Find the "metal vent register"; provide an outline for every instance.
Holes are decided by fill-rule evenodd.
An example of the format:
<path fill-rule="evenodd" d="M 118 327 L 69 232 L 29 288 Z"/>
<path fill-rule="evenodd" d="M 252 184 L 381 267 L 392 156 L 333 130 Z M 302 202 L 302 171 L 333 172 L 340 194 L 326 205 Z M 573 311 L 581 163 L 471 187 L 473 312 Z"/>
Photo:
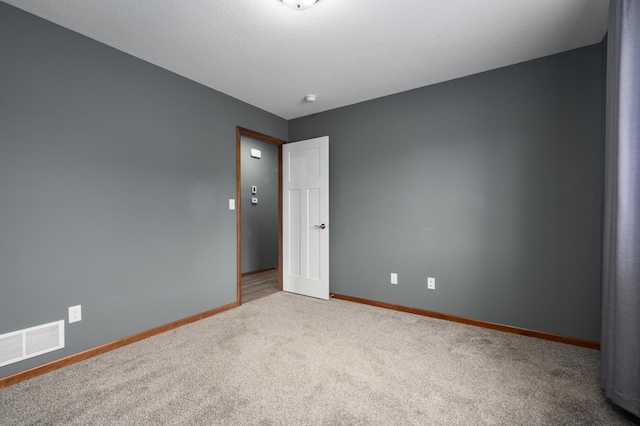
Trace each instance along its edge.
<path fill-rule="evenodd" d="M 64 348 L 64 320 L 58 321 L 29 328 L 0 335 L 0 367 L 59 349 Z"/>

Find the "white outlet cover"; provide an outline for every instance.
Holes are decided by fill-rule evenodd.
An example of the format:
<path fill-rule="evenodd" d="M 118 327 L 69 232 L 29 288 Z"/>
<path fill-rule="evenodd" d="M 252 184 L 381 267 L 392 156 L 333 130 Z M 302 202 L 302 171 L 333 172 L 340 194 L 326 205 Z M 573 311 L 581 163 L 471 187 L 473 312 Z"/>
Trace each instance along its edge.
<path fill-rule="evenodd" d="M 398 277 L 397 273 L 391 273 L 390 276 L 391 284 L 398 284 Z"/>
<path fill-rule="evenodd" d="M 69 314 L 69 323 L 72 323 L 76 322 L 81 321 L 81 305 L 77 305 L 68 308 Z"/>
<path fill-rule="evenodd" d="M 428 289 L 435 289 L 435 278 L 433 278 L 429 277 L 427 280 Z"/>

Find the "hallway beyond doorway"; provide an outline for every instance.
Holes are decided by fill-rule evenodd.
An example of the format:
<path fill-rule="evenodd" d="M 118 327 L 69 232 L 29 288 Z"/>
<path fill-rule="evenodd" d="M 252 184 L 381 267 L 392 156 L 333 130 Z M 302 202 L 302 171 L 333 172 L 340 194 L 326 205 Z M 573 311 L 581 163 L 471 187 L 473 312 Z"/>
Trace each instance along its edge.
<path fill-rule="evenodd" d="M 274 268 L 265 271 L 253 272 L 242 274 L 241 281 L 241 303 L 243 304 L 258 299 L 262 298 L 280 291 L 278 287 L 278 268 Z"/>

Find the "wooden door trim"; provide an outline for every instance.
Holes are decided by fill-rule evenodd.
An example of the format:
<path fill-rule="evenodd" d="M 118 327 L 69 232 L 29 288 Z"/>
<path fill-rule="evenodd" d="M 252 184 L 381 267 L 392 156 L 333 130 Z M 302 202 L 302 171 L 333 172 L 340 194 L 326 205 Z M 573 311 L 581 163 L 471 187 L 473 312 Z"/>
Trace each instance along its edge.
<path fill-rule="evenodd" d="M 286 141 L 238 126 L 236 129 L 236 229 L 237 249 L 236 253 L 237 261 L 237 304 L 241 305 L 241 260 L 242 256 L 241 235 L 241 136 L 246 136 L 278 147 L 278 286 L 280 291 L 282 291 L 283 282 L 282 267 L 283 246 L 282 197 L 282 145 L 286 144 Z"/>

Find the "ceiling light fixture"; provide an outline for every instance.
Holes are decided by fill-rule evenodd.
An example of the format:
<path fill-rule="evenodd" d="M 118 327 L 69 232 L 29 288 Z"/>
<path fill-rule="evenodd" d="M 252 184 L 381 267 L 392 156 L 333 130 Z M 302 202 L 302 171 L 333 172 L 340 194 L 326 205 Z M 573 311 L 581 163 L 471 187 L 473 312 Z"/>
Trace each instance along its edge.
<path fill-rule="evenodd" d="M 306 9 L 310 7 L 318 1 L 319 0 L 282 0 L 283 3 L 295 10 L 302 10 Z"/>
<path fill-rule="evenodd" d="M 310 95 L 306 95 L 304 99 L 305 99 L 306 102 L 315 102 L 317 98 L 317 96 L 313 94 L 308 94 Z"/>

